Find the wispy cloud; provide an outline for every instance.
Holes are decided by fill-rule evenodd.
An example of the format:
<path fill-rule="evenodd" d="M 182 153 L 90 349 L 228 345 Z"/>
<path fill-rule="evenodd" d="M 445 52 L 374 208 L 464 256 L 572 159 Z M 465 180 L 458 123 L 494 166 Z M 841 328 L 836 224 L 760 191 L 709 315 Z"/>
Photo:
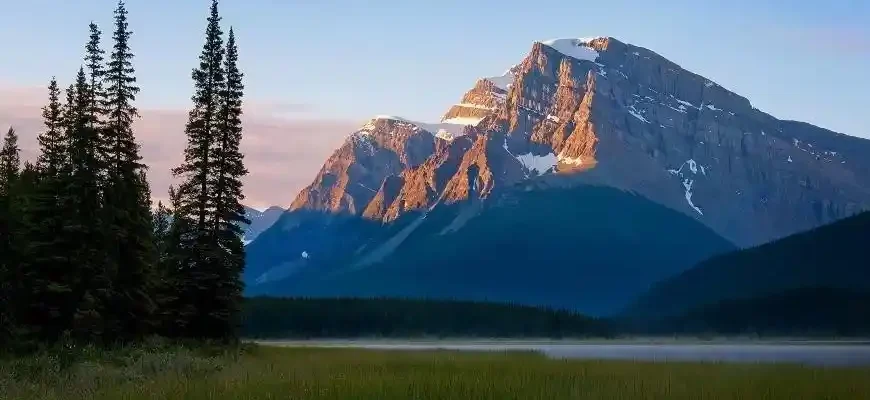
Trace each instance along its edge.
<path fill-rule="evenodd" d="M 300 189 L 310 183 L 322 164 L 331 153 L 358 124 L 359 122 L 314 115 L 315 109 L 309 105 L 256 101 L 251 101 L 245 105 L 244 125 L 245 131 L 242 147 L 249 174 L 245 180 L 246 204 L 257 207 L 272 205 L 288 206 Z M 170 170 L 181 162 L 183 149 L 186 143 L 184 127 L 187 117 L 187 109 L 143 109 L 135 127 L 144 160 L 148 164 L 153 197 L 165 201 L 168 188 L 173 181 Z M 0 87 L 0 130 L 5 130 L 7 126 L 14 126 L 20 135 L 23 155 L 26 159 L 34 159 L 37 151 L 36 137 L 42 126 L 40 110 L 46 96 L 45 89 L 26 87 Z"/>

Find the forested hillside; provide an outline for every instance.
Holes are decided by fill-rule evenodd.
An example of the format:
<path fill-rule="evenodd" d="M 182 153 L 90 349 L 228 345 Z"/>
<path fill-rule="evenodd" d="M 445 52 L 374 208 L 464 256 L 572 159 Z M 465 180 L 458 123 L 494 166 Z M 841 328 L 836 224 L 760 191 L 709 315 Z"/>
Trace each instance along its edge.
<path fill-rule="evenodd" d="M 647 334 L 726 335 L 772 337 L 867 337 L 870 333 L 870 292 L 838 288 L 807 287 L 756 297 L 722 301 L 698 307 L 679 315 L 649 321 L 634 327 L 634 332 Z"/>
<path fill-rule="evenodd" d="M 807 288 L 849 289 L 861 291 L 870 291 L 870 261 L 867 256 L 867 239 L 870 235 L 870 211 L 815 229 L 757 247 L 714 257 L 681 274 L 657 284 L 651 291 L 643 296 L 628 310 L 627 314 L 650 316 L 679 315 L 691 309 L 724 301 L 755 298 L 780 294 L 791 290 Z"/>

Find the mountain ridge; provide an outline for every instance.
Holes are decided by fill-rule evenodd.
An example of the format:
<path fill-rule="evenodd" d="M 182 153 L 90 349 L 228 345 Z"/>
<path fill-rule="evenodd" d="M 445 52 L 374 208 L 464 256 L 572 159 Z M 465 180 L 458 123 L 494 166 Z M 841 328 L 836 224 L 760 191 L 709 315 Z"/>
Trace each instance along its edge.
<path fill-rule="evenodd" d="M 245 212 L 245 216 L 251 223 L 243 226 L 244 230 L 242 239 L 244 244 L 247 245 L 254 241 L 259 235 L 270 227 L 278 220 L 285 210 L 281 207 L 277 206 L 271 206 L 261 211 L 251 207 L 243 205 Z"/>

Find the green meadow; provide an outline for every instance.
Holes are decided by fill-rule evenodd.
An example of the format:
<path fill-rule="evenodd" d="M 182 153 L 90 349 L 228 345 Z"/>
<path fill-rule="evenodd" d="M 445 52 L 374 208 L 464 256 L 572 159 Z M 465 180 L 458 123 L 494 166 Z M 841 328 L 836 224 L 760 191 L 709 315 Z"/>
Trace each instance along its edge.
<path fill-rule="evenodd" d="M 356 399 L 611 399 L 870 399 L 870 368 L 823 368 L 792 365 L 751 364 L 658 363 L 606 361 L 555 360 L 533 353 L 486 353 L 435 351 L 385 351 L 326 348 L 285 348 L 249 345 L 234 348 L 153 344 L 110 350 L 87 348 L 68 348 L 37 353 L 22 357 L 7 356 L 0 360 L 0 398 L 7 399 L 331 399 L 341 400 Z"/>

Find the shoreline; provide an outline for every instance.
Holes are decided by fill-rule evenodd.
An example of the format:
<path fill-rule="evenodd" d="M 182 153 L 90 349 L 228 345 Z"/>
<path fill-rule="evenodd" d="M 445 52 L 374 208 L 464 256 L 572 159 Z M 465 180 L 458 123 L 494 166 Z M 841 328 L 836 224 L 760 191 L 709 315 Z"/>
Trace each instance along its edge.
<path fill-rule="evenodd" d="M 595 345 L 781 345 L 839 346 L 843 345 L 858 346 L 870 346 L 870 338 L 861 339 L 855 338 L 832 338 L 828 339 L 812 338 L 760 338 L 738 337 L 705 338 L 687 337 L 683 338 L 657 337 L 617 338 L 613 339 L 599 338 L 568 338 L 560 339 L 538 338 L 412 338 L 362 338 L 325 338 L 305 339 L 293 338 L 281 339 L 277 338 L 263 339 L 246 338 L 241 340 L 262 345 L 277 345 L 283 347 L 302 347 L 380 345 L 448 345 L 452 346 L 475 345 L 568 345 L 572 346 Z"/>

